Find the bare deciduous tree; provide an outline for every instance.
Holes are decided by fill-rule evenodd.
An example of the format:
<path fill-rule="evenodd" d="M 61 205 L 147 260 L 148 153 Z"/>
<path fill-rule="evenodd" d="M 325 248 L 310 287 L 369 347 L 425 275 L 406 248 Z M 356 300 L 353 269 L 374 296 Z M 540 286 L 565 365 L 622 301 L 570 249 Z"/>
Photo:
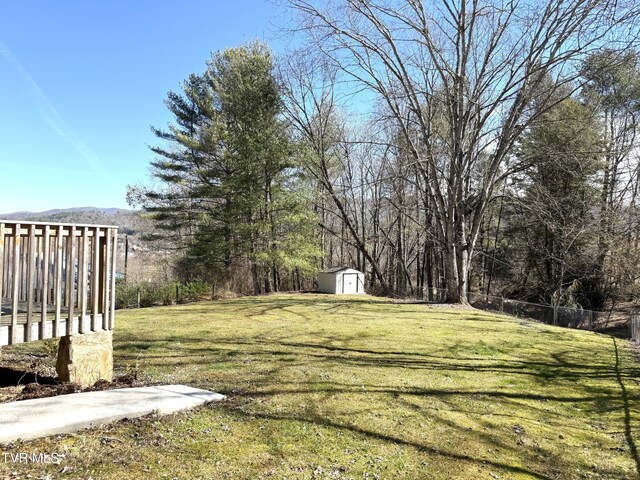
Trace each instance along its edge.
<path fill-rule="evenodd" d="M 365 226 L 361 208 L 359 216 L 356 212 L 348 211 L 350 206 L 345 195 L 345 190 L 340 188 L 338 181 L 346 175 L 348 184 L 352 187 L 354 183 L 352 179 L 354 166 L 351 158 L 352 150 L 345 138 L 344 126 L 340 124 L 336 111 L 335 94 L 335 70 L 321 64 L 315 64 L 298 55 L 288 57 L 289 63 L 282 66 L 283 89 L 287 114 L 292 124 L 309 147 L 310 154 L 306 162 L 308 169 L 322 191 L 327 194 L 358 252 L 371 267 L 373 273 L 380 283 L 386 293 L 389 289 L 387 280 L 376 259 L 369 250 L 365 241 L 366 235 L 360 227 Z M 332 233 L 332 229 L 324 222 L 325 212 L 323 203 L 323 211 L 319 212 L 323 230 Z M 352 198 L 351 207 L 355 206 L 356 199 Z M 362 207 L 364 201 L 364 197 L 359 200 Z M 340 234 L 341 241 L 345 239 L 345 235 Z M 349 191 L 352 195 L 355 191 L 350 187 Z"/>
<path fill-rule="evenodd" d="M 546 110 L 532 106 L 550 104 L 544 99 L 555 98 L 559 87 L 573 83 L 578 75 L 577 63 L 587 55 L 608 46 L 620 47 L 636 42 L 638 9 L 634 2 L 610 0 L 546 0 L 541 2 L 476 0 L 330 0 L 319 6 L 310 0 L 288 0 L 288 4 L 300 14 L 303 28 L 311 42 L 339 69 L 358 84 L 377 94 L 386 104 L 422 179 L 434 220 L 436 241 L 443 253 L 449 301 L 466 301 L 470 268 L 486 209 L 501 181 L 520 165 L 510 160 L 513 146 L 524 130 Z"/>

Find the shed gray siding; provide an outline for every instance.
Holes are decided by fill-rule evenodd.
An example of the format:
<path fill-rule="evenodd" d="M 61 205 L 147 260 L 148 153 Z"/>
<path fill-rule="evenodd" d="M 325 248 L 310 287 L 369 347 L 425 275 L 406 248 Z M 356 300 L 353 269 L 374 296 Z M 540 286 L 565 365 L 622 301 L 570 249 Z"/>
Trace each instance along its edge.
<path fill-rule="evenodd" d="M 365 293 L 364 284 L 364 274 L 354 269 L 343 267 L 345 268 L 335 268 L 318 274 L 318 292 L 334 294 L 361 294 Z"/>

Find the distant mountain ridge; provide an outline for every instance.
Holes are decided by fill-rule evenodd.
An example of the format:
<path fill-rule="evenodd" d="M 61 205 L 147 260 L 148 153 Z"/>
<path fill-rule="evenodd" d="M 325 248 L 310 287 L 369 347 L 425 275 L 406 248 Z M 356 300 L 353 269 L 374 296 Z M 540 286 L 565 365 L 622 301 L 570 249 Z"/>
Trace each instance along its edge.
<path fill-rule="evenodd" d="M 168 278 L 172 271 L 172 252 L 163 245 L 150 239 L 153 235 L 154 229 L 153 221 L 141 211 L 128 209 L 114 208 L 76 207 L 64 209 L 55 209 L 39 212 L 16 212 L 0 214 L 0 220 L 16 222 L 26 221 L 88 225 L 103 225 L 118 226 L 117 273 L 126 274 L 127 280 L 136 283 L 154 281 Z M 127 260 L 125 268 L 125 257 Z"/>
<path fill-rule="evenodd" d="M 102 225 L 118 225 L 120 233 L 125 233 L 132 235 L 145 231 L 148 227 L 148 223 L 141 215 L 140 211 L 116 208 L 78 207 L 63 209 L 55 209 L 39 212 L 25 212 L 27 211 L 0 214 L 0 219 L 9 220 L 24 220 L 59 223 L 97 224 Z"/>
<path fill-rule="evenodd" d="M 120 212 L 133 212 L 133 210 L 122 209 L 118 208 L 81 207 L 72 207 L 74 208 L 60 209 L 53 209 L 39 212 L 23 211 L 8 213 L 0 213 L 0 218 L 7 219 L 18 219 L 18 217 L 31 216 L 45 217 L 62 213 L 92 212 L 100 212 L 108 215 Z M 23 218 L 27 220 L 32 218 Z"/>

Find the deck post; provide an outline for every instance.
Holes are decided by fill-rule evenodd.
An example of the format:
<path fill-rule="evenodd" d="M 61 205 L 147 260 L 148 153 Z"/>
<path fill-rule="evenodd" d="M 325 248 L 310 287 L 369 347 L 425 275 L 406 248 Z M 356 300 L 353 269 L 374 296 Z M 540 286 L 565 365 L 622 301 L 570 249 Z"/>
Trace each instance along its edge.
<path fill-rule="evenodd" d="M 57 232 L 56 240 L 55 267 L 55 316 L 53 326 L 53 337 L 59 337 L 61 332 L 59 332 L 61 317 L 62 298 L 63 282 L 62 270 L 63 258 L 63 245 L 64 247 L 63 237 L 64 231 L 62 226 L 59 226 Z"/>
<path fill-rule="evenodd" d="M 17 324 L 19 302 L 20 268 L 20 246 L 21 248 L 20 234 L 21 224 L 15 224 L 14 228 L 13 243 L 13 266 L 11 287 L 12 307 L 12 314 L 10 334 L 9 344 L 15 344 L 17 341 Z"/>
<path fill-rule="evenodd" d="M 114 329 L 115 321 L 115 303 L 116 281 L 117 250 L 117 229 L 110 229 L 111 235 L 113 236 L 112 249 L 111 274 L 111 278 L 110 293 L 111 297 L 110 302 L 109 323 L 108 327 L 109 331 Z"/>
<path fill-rule="evenodd" d="M 49 280 L 51 269 L 50 246 L 50 225 L 45 225 L 43 232 L 43 239 L 42 243 L 43 253 L 41 262 L 42 274 L 42 290 L 40 296 L 40 306 L 41 310 L 40 323 L 40 339 L 44 339 L 46 334 L 46 326 L 49 298 Z"/>
<path fill-rule="evenodd" d="M 76 255 L 75 238 L 76 229 L 75 226 L 71 226 L 67 243 L 66 268 L 66 291 L 65 295 L 67 299 L 67 313 L 66 335 L 73 335 L 73 325 L 75 297 L 75 292 L 76 264 L 75 259 Z"/>
<path fill-rule="evenodd" d="M 78 273 L 79 277 L 78 281 L 79 309 L 78 318 L 79 316 L 79 333 L 85 333 L 84 321 L 87 311 L 87 301 L 88 261 L 89 231 L 88 227 L 83 227 L 81 242 L 81 248 L 79 248 L 80 256 L 80 264 Z"/>
<path fill-rule="evenodd" d="M 0 321 L 2 317 L 2 301 L 4 294 L 4 280 L 5 262 L 4 258 L 5 232 L 5 224 L 0 222 Z"/>
<path fill-rule="evenodd" d="M 99 298 L 99 291 L 100 287 L 99 283 L 100 265 L 100 241 L 99 243 L 100 228 L 95 228 L 92 245 L 93 251 L 93 257 L 91 267 L 91 273 L 92 285 L 91 289 L 92 309 L 91 330 L 95 332 L 98 330 Z"/>
<path fill-rule="evenodd" d="M 111 265 L 111 260 L 112 256 L 111 247 L 112 241 L 110 229 L 105 229 L 105 237 L 103 253 L 104 265 L 103 271 L 104 273 L 102 278 L 103 284 L 101 290 L 103 298 L 102 299 L 102 326 L 103 330 L 109 330 L 110 305 L 109 303 L 110 299 L 109 290 L 110 285 Z"/>
<path fill-rule="evenodd" d="M 29 238 L 27 246 L 28 252 L 24 252 L 24 256 L 28 259 L 27 272 L 27 282 L 26 280 L 27 292 L 26 298 L 27 306 L 27 313 L 26 334 L 25 341 L 32 341 L 32 324 L 34 304 L 35 276 L 36 248 L 36 244 L 35 225 L 30 225 L 29 230 Z"/>

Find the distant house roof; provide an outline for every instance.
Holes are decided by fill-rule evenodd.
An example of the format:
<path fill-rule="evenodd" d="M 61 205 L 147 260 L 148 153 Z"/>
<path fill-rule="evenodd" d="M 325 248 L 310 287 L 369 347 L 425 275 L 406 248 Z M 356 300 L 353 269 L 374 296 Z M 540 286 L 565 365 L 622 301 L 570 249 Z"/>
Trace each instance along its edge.
<path fill-rule="evenodd" d="M 320 273 L 338 273 L 342 271 L 349 270 L 358 271 L 356 272 L 363 273 L 350 267 L 335 267 L 323 271 Z"/>

